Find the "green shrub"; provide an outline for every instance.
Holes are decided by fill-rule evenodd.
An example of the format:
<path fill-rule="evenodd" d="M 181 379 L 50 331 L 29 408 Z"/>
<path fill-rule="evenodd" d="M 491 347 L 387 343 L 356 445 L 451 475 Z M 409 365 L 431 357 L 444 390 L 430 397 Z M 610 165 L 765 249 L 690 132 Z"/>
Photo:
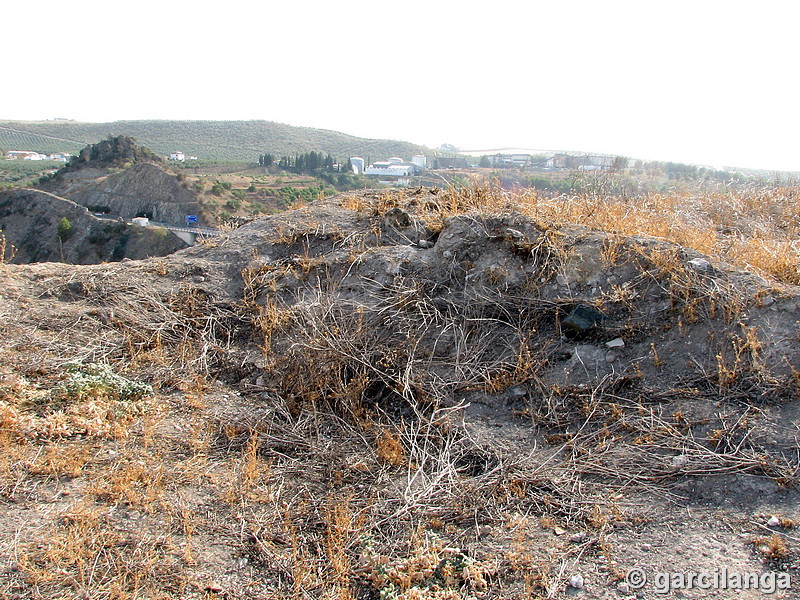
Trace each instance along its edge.
<path fill-rule="evenodd" d="M 226 192 L 231 190 L 232 185 L 230 182 L 226 182 L 216 181 L 213 185 L 211 190 L 213 194 L 217 195 L 221 195 Z"/>

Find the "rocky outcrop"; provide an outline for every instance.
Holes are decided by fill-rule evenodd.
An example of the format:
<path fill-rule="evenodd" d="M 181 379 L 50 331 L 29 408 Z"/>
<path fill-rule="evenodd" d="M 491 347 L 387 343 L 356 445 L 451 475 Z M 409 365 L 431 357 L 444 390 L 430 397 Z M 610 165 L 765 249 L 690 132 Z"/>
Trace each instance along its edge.
<path fill-rule="evenodd" d="M 94 144 L 90 144 L 81 150 L 78 156 L 70 162 L 66 170 L 74 170 L 82 168 L 88 165 L 114 165 L 121 166 L 125 164 L 130 164 L 146 162 L 159 162 L 161 159 L 149 149 L 138 145 L 135 139 L 129 136 L 121 135 L 114 137 L 110 136 L 106 139 Z"/>
<path fill-rule="evenodd" d="M 127 224 L 111 218 L 96 218 L 85 207 L 47 192 L 29 189 L 17 189 L 0 194 L 0 233 L 5 236 L 7 246 L 12 244 L 15 249 L 11 262 L 19 264 L 52 261 L 79 264 L 90 264 L 120 260 L 124 258 L 138 259 L 153 256 L 165 256 L 187 245 L 166 229 L 141 227 Z M 12 253 L 8 247 L 6 259 Z"/>

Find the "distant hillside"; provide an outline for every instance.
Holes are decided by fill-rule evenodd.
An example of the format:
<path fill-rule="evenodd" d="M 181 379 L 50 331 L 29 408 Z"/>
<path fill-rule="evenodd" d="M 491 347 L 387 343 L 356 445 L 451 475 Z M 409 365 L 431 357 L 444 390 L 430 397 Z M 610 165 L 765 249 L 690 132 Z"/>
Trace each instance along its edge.
<path fill-rule="evenodd" d="M 118 121 L 110 123 L 87 123 L 71 121 L 0 121 L 0 150 L 29 150 L 43 152 L 77 152 L 87 144 L 96 142 L 110 135 L 129 135 L 155 152 L 165 155 L 178 150 L 203 159 L 241 161 L 256 161 L 259 154 L 268 152 L 278 156 L 313 151 L 325 152 L 341 159 L 356 156 L 370 157 L 375 160 L 395 156 L 409 158 L 414 154 L 424 153 L 425 148 L 407 142 L 361 138 L 334 131 L 292 126 L 267 121 Z"/>

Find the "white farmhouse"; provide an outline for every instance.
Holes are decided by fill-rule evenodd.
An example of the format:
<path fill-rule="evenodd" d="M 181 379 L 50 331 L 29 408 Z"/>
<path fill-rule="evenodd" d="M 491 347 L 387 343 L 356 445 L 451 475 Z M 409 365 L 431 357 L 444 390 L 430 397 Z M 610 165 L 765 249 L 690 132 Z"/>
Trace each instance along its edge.
<path fill-rule="evenodd" d="M 365 168 L 364 175 L 379 175 L 399 177 L 408 177 L 414 175 L 416 167 L 414 165 L 404 164 L 397 164 L 390 161 L 379 161 Z"/>
<path fill-rule="evenodd" d="M 46 160 L 47 156 L 36 152 L 30 151 L 9 151 L 6 153 L 8 159 L 36 160 Z"/>

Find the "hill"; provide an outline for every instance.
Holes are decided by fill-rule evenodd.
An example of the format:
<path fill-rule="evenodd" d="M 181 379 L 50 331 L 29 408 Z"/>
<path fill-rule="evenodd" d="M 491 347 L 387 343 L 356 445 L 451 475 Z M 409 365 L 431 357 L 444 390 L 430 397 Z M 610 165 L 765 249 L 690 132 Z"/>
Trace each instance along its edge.
<path fill-rule="evenodd" d="M 781 598 L 795 598 L 786 582 L 800 576 L 798 476 L 800 291 L 795 260 L 772 277 L 740 268 L 756 261 L 730 247 L 734 240 L 772 241 L 796 210 L 793 190 L 770 189 L 710 198 L 542 198 L 534 194 L 515 195 L 488 187 L 342 195 L 246 224 L 223 236 L 163 258 L 101 265 L 0 265 L 0 550 L 3 593 L 10 598 L 291 598 L 429 600 L 580 598 L 611 600 L 651 597 L 685 585 L 685 579 L 659 579 L 658 574 L 726 573 L 718 598 L 756 600 L 769 587 Z M 708 243 L 705 256 L 685 246 Z"/>
<path fill-rule="evenodd" d="M 255 162 L 260 154 L 268 152 L 277 156 L 315 151 L 328 153 L 341 160 L 354 156 L 371 157 L 375 159 L 397 156 L 408 158 L 412 155 L 425 153 L 426 148 L 407 142 L 361 138 L 333 131 L 304 127 L 298 127 L 267 121 L 119 121 L 108 123 L 89 123 L 70 121 L 46 121 L 42 122 L 0 121 L 0 150 L 28 150 L 44 152 L 77 152 L 84 146 L 111 135 L 130 135 L 141 144 L 162 155 L 177 151 L 204 159 L 214 160 Z"/>
<path fill-rule="evenodd" d="M 183 186 L 176 176 L 166 172 L 158 164 L 142 163 L 116 173 L 105 175 L 92 169 L 85 169 L 75 172 L 68 172 L 55 180 L 42 184 L 42 188 L 86 207 L 102 207 L 103 212 L 127 219 L 139 216 L 147 216 L 154 221 L 173 225 L 183 223 L 186 215 L 197 215 L 203 211 L 195 191 Z M 208 224 L 201 218 L 200 224 Z"/>

